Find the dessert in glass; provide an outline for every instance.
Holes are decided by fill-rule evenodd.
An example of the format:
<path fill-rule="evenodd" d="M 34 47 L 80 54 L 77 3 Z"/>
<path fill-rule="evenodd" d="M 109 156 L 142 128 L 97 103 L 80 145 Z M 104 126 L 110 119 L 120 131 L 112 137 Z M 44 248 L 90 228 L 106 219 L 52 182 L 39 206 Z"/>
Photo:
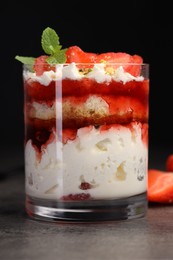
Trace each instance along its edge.
<path fill-rule="evenodd" d="M 85 52 L 78 46 L 72 46 L 66 49 L 62 49 L 59 43 L 59 37 L 53 29 L 48 27 L 43 31 L 41 43 L 45 54 L 35 58 L 16 56 L 19 61 L 23 62 L 25 138 L 24 144 L 25 154 L 25 173 L 26 211 L 31 218 L 55 221 L 63 221 L 92 222 L 122 220 L 142 217 L 146 215 L 147 209 L 147 195 L 148 149 L 149 84 L 149 65 L 143 62 L 142 56 L 119 52 L 109 52 L 100 54 Z"/>

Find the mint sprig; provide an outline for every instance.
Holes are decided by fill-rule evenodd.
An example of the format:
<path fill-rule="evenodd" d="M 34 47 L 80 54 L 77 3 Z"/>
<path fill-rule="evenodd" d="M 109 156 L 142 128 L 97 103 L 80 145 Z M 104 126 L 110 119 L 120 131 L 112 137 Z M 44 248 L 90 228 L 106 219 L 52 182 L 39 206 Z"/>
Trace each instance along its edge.
<path fill-rule="evenodd" d="M 43 50 L 48 56 L 48 58 L 46 60 L 49 64 L 54 65 L 52 64 L 65 63 L 66 61 L 66 57 L 65 53 L 67 49 L 62 49 L 62 45 L 60 45 L 59 37 L 54 29 L 48 27 L 42 32 L 41 39 L 41 45 Z M 26 57 L 17 55 L 16 54 L 15 59 L 23 63 L 28 65 L 33 66 L 36 58 L 32 57 Z"/>

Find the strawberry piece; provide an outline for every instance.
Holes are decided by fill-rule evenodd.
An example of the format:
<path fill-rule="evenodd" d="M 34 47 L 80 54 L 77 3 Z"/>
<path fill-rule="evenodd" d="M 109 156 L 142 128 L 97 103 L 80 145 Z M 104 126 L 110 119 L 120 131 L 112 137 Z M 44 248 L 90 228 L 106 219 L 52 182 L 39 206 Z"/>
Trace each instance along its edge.
<path fill-rule="evenodd" d="M 78 63 L 82 62 L 83 58 L 84 60 L 85 53 L 77 46 L 72 46 L 68 48 L 66 52 L 66 63 L 70 63 L 74 62 Z"/>
<path fill-rule="evenodd" d="M 68 48 L 66 52 L 66 59 L 67 57 L 66 63 L 73 63 L 71 62 L 80 63 L 88 63 L 95 62 L 97 55 L 97 54 L 89 52 L 85 52 L 80 48 L 77 46 L 72 46 Z"/>
<path fill-rule="evenodd" d="M 173 173 L 159 170 L 153 169 L 149 169 L 148 172 L 148 199 L 150 202 L 167 203 L 173 203 Z"/>
<path fill-rule="evenodd" d="M 166 171 L 173 172 L 173 154 L 171 154 L 167 157 L 166 164 Z"/>
<path fill-rule="evenodd" d="M 106 52 L 108 53 L 103 53 L 98 55 L 97 60 L 98 64 L 99 63 L 104 61 L 112 63 L 120 63 L 120 64 L 124 63 L 128 63 L 132 61 L 131 57 L 132 56 L 126 53 L 118 52 L 117 53 L 113 52 Z"/>
<path fill-rule="evenodd" d="M 37 76 L 41 76 L 42 75 L 44 71 L 48 71 L 52 70 L 55 71 L 55 67 L 50 65 L 51 64 L 48 64 L 46 60 L 49 57 L 45 55 L 41 55 L 43 56 L 38 56 L 40 57 L 36 58 L 34 65 L 34 69 L 36 73 Z"/>
<path fill-rule="evenodd" d="M 103 53 L 99 55 L 98 54 L 97 61 L 98 63 L 101 62 L 117 63 L 119 64 L 117 65 L 113 65 L 112 63 L 113 68 L 117 69 L 120 65 L 123 66 L 124 70 L 134 76 L 139 76 L 141 68 L 141 66 L 137 66 L 134 64 L 138 64 L 141 65 L 143 61 L 142 57 L 138 55 L 132 55 L 122 52 L 116 52 L 118 53 L 113 52 L 109 52 L 107 53 Z"/>

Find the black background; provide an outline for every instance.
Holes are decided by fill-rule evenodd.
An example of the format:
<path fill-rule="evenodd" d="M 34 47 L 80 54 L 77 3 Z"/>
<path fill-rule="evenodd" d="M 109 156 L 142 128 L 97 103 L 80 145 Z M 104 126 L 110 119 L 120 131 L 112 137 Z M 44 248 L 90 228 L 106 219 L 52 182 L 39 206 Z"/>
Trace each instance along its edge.
<path fill-rule="evenodd" d="M 23 97 L 22 74 L 22 64 L 14 59 L 15 55 L 30 56 L 38 56 L 43 54 L 40 42 L 42 31 L 49 26 L 56 30 L 60 38 L 60 42 L 64 48 L 74 45 L 79 45 L 84 51 L 102 53 L 100 52 L 118 51 L 141 55 L 146 63 L 150 63 L 150 108 L 149 131 L 149 144 L 151 149 L 168 149 L 167 154 L 173 151 L 173 115 L 172 117 L 173 107 L 172 91 L 173 85 L 172 73 L 173 43 L 173 15 L 170 1 L 166 1 L 159 3 L 156 1 L 142 1 L 138 0 L 122 1 L 71 1 L 58 2 L 49 0 L 48 2 L 30 1 L 5 1 L 3 6 L 0 10 L 0 22 L 1 28 L 0 49 L 1 53 L 0 68 L 0 110 L 1 114 L 0 127 L 0 148 L 2 153 L 4 148 L 17 147 L 18 151 L 23 149 L 23 136 L 24 131 L 23 118 Z"/>

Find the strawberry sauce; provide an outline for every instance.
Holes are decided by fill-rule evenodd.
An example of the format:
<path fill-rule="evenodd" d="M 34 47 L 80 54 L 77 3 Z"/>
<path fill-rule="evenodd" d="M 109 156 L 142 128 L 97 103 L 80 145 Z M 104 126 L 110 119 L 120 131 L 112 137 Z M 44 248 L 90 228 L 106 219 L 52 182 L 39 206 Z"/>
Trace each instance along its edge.
<path fill-rule="evenodd" d="M 62 132 L 64 143 L 69 139 L 75 139 L 75 135 L 78 128 L 93 125 L 98 128 L 101 125 L 105 125 L 120 124 L 127 125 L 135 121 L 140 122 L 143 124 L 148 124 L 148 104 L 149 84 L 149 80 L 139 81 L 130 81 L 126 83 L 113 81 L 113 80 L 109 83 L 98 83 L 94 80 L 85 78 L 81 80 L 76 80 L 64 79 L 62 82 L 62 90 L 56 89 L 60 86 L 54 80 L 47 86 L 41 85 L 40 83 L 30 80 L 25 82 L 24 86 L 25 90 L 25 106 L 26 142 L 31 139 L 33 144 L 40 150 L 41 146 L 47 142 L 53 129 L 59 130 L 57 129 L 58 121 L 58 110 L 55 114 L 55 118 L 44 120 L 36 118 L 30 118 L 29 113 L 30 109 L 30 105 L 33 101 L 48 106 L 57 100 L 61 102 L 70 102 L 72 108 L 84 104 L 89 97 L 93 95 L 103 99 L 108 105 L 109 113 L 105 115 L 99 116 L 97 115 L 97 111 L 89 116 L 81 115 L 76 115 L 72 109 L 72 114 L 65 114 L 65 111 L 62 111 L 63 122 L 62 123 Z M 62 97 L 56 95 L 56 93 L 62 92 Z"/>

